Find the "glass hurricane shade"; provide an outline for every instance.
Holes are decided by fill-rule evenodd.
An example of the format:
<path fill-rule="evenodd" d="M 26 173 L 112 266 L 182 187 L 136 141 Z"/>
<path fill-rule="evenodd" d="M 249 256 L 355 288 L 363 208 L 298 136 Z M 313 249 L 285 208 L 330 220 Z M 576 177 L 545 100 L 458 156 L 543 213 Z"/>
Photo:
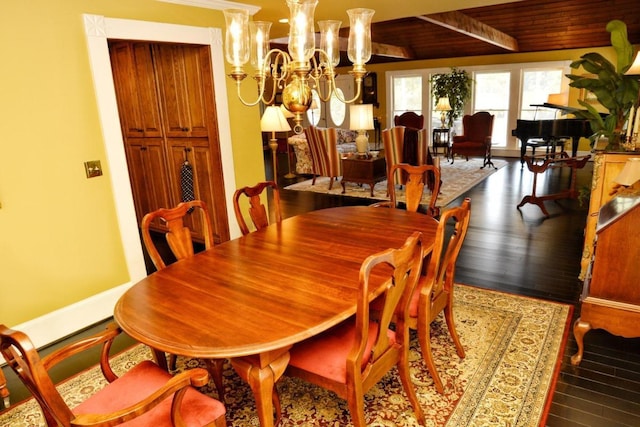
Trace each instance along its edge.
<path fill-rule="evenodd" d="M 248 36 L 248 29 L 249 15 L 248 10 L 242 9 L 229 9 L 224 11 L 226 27 L 225 42 L 225 57 L 228 62 L 235 67 L 241 67 L 249 60 L 250 52 L 250 46 Z"/>
<path fill-rule="evenodd" d="M 315 49 L 314 16 L 315 8 L 318 2 L 317 0 L 286 0 L 290 11 L 290 16 L 289 21 L 290 27 L 288 43 L 288 47 L 289 53 L 294 63 L 306 64 L 314 53 Z M 296 64 L 296 68 L 300 67 Z"/>
<path fill-rule="evenodd" d="M 613 180 L 620 185 L 627 186 L 631 186 L 640 180 L 640 158 L 631 158 L 628 159 L 619 175 Z"/>

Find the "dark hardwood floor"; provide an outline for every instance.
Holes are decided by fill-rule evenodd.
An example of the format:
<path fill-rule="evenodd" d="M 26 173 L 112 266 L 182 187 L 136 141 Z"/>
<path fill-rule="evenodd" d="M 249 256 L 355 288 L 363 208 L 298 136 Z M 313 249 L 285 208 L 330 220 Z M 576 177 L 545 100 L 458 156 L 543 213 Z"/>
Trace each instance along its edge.
<path fill-rule="evenodd" d="M 564 200 L 545 203 L 551 217 L 545 218 L 537 206 L 528 204 L 517 210 L 516 206 L 524 195 L 531 194 L 532 174 L 526 167 L 522 170 L 518 159 L 509 159 L 509 164 L 451 203 L 458 206 L 463 197 L 471 197 L 472 214 L 468 233 L 457 263 L 456 277 L 458 282 L 521 295 L 574 304 L 574 319 L 579 316 L 579 300 L 583 285 L 578 279 L 588 201 Z M 547 426 L 640 426 L 640 339 L 626 339 L 614 336 L 603 330 L 592 330 L 585 337 L 585 355 L 579 367 L 570 365 L 570 358 L 577 350 L 575 341 L 570 333 L 547 422 Z M 313 210 L 342 205 L 369 204 L 370 200 L 330 196 L 307 192 L 298 192 L 282 189 L 281 204 L 285 217 Z M 548 194 L 568 188 L 570 176 L 568 169 L 554 169 L 538 179 L 537 195 Z M 587 192 L 590 188 L 593 168 L 591 163 L 578 172 L 577 187 Z M 286 156 L 278 162 L 285 167 L 278 172 L 281 188 L 304 177 L 288 180 L 279 175 L 286 173 Z"/>
<path fill-rule="evenodd" d="M 509 164 L 451 203 L 458 205 L 463 197 L 470 197 L 472 202 L 472 215 L 469 231 L 458 261 L 456 276 L 458 282 L 527 296 L 568 303 L 575 306 L 574 319 L 579 315 L 579 300 L 582 284 L 578 279 L 584 231 L 588 201 L 581 205 L 577 200 L 564 200 L 546 203 L 551 216 L 545 219 L 537 205 L 524 205 L 520 211 L 515 208 L 524 195 L 531 193 L 531 173 L 515 159 L 510 159 Z M 576 350 L 576 344 L 571 333 L 563 356 L 561 369 L 547 422 L 547 426 L 640 426 L 640 339 L 626 339 L 614 336 L 602 330 L 593 330 L 586 335 L 583 361 L 579 367 L 572 367 L 569 360 Z M 344 205 L 371 204 L 370 200 L 292 191 L 281 189 L 281 204 L 285 218 L 313 210 Z M 556 169 L 548 172 L 544 178 L 538 180 L 538 195 L 565 189 L 569 182 L 569 170 Z M 591 163 L 578 172 L 578 188 L 590 189 L 592 168 Z M 281 188 L 304 177 L 285 179 L 281 176 L 287 172 L 286 156 L 280 155 L 278 183 Z M 10 374 L 9 383 L 13 403 L 25 397 L 26 393 Z M 266 159 L 267 177 L 271 177 L 269 153 L 265 153 Z M 73 368 L 80 369 L 84 366 L 79 362 Z"/>

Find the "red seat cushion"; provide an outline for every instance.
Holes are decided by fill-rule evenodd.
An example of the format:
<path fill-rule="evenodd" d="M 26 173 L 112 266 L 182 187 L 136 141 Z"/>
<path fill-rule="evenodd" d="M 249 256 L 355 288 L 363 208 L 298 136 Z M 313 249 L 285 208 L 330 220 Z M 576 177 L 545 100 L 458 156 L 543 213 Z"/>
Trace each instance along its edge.
<path fill-rule="evenodd" d="M 350 319 L 317 336 L 304 341 L 291 348 L 289 365 L 294 366 L 301 369 L 341 383 L 346 383 L 346 359 L 354 343 L 355 331 L 355 319 Z M 363 359 L 363 366 L 367 363 L 378 332 L 379 326 L 377 322 L 370 322 L 368 340 Z M 389 329 L 388 334 L 391 344 L 395 343 L 395 332 Z"/>
<path fill-rule="evenodd" d="M 123 409 L 140 401 L 159 389 L 170 379 L 171 375 L 160 368 L 154 363 L 148 360 L 140 363 L 119 378 L 73 409 L 73 414 L 96 414 L 113 412 Z M 191 387 L 184 396 L 181 413 L 188 427 L 198 427 L 212 422 L 226 412 L 222 403 L 199 392 Z M 133 420 L 126 422 L 121 426 L 132 427 L 157 427 L 172 426 L 170 415 L 172 399 L 170 396 L 155 408 Z"/>

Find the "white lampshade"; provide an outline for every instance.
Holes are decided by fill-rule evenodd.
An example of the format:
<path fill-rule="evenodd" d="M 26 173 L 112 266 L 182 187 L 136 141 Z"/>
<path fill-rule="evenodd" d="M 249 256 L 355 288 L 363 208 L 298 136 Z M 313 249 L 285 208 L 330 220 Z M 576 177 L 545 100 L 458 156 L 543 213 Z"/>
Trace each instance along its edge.
<path fill-rule="evenodd" d="M 631 186 L 640 180 L 640 158 L 630 158 L 625 164 L 622 171 L 620 173 L 614 180 L 617 183 L 624 186 Z"/>
<path fill-rule="evenodd" d="M 443 97 L 439 98 L 438 102 L 435 108 L 436 111 L 451 111 L 452 109 L 450 105 L 449 98 L 447 97 Z"/>
<path fill-rule="evenodd" d="M 264 132 L 286 132 L 292 130 L 280 107 L 273 105 L 267 107 L 261 119 L 261 130 Z"/>
<path fill-rule="evenodd" d="M 636 55 L 634 61 L 631 66 L 624 74 L 627 75 L 640 75 L 640 50 Z"/>
<path fill-rule="evenodd" d="M 373 116 L 373 108 L 372 104 L 351 104 L 350 107 L 350 130 L 369 130 L 374 129 Z"/>
<path fill-rule="evenodd" d="M 567 94 L 561 93 L 555 93 L 553 94 L 549 94 L 548 96 L 547 103 L 550 104 L 557 105 L 566 106 L 568 102 L 568 92 Z"/>

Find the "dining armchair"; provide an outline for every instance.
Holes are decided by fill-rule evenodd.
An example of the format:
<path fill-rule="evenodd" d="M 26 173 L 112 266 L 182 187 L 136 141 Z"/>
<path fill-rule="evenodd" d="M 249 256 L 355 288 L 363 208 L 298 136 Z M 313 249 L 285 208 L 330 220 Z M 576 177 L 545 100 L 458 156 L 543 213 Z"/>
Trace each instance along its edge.
<path fill-rule="evenodd" d="M 290 352 L 290 360 L 285 374 L 303 379 L 332 391 L 347 400 L 354 426 L 362 427 L 366 425 L 364 413 L 364 394 L 395 366 L 398 371 L 402 385 L 410 401 L 417 419 L 421 425 L 425 425 L 424 415 L 418 401 L 409 373 L 409 332 L 405 320 L 410 292 L 416 285 L 421 268 L 421 233 L 415 231 L 399 249 L 390 249 L 371 255 L 362 263 L 359 274 L 359 292 L 356 315 L 320 334 L 293 346 Z M 370 302 L 379 294 L 376 300 L 383 301 L 382 310 L 374 317 L 370 316 Z M 386 275 L 386 280 L 381 282 L 379 276 L 373 276 L 374 272 Z M 395 330 L 389 328 L 390 323 L 395 318 Z"/>
<path fill-rule="evenodd" d="M 261 196 L 265 189 L 271 188 L 272 192 L 272 199 L 271 203 L 274 213 L 276 223 L 282 221 L 281 213 L 279 191 L 275 182 L 271 181 L 258 182 L 255 186 L 246 186 L 235 191 L 233 201 L 235 214 L 238 224 L 243 235 L 249 234 L 250 230 L 243 214 L 240 200 L 242 196 L 247 196 L 249 205 L 248 213 L 256 230 L 259 230 L 269 225 L 269 215 L 267 207 L 262 203 Z"/>
<path fill-rule="evenodd" d="M 464 359 L 465 353 L 455 327 L 453 310 L 454 302 L 454 291 L 455 265 L 467 232 L 470 218 L 470 199 L 466 198 L 460 206 L 448 209 L 441 214 L 434 244 L 428 260 L 425 262 L 426 274 L 420 276 L 418 283 L 411 297 L 407 322 L 410 329 L 417 330 L 422 355 L 438 392 L 444 393 L 444 386 L 436 368 L 431 349 L 431 323 L 443 311 L 447 326 L 459 357 Z M 453 232 L 447 232 L 453 222 Z"/>
<path fill-rule="evenodd" d="M 329 190 L 331 190 L 335 179 L 341 176 L 341 167 L 340 156 L 337 146 L 338 136 L 336 128 L 320 128 L 313 126 L 305 127 L 305 132 L 311 156 L 312 166 L 312 185 L 315 185 L 317 176 L 325 176 L 330 178 Z"/>
<path fill-rule="evenodd" d="M 436 165 L 423 165 L 415 166 L 404 163 L 399 163 L 392 166 L 388 180 L 388 191 L 390 196 L 390 200 L 385 202 L 379 202 L 372 205 L 374 207 L 390 207 L 394 208 L 398 207 L 398 203 L 396 191 L 396 172 L 399 171 L 404 174 L 405 182 L 405 207 L 407 211 L 416 212 L 419 210 L 425 185 L 425 176 L 430 173 L 434 182 L 434 186 L 431 192 L 431 197 L 425 213 L 436 218 L 439 214 L 439 209 L 436 205 L 441 183 L 440 175 L 440 168 Z"/>
<path fill-rule="evenodd" d="M 463 118 L 463 134 L 454 136 L 453 138 L 450 152 L 451 156 L 451 163 L 453 163 L 456 154 L 466 157 L 467 161 L 470 156 L 479 156 L 484 158 L 482 169 L 488 165 L 495 167 L 491 159 L 491 144 L 494 116 L 487 112 L 478 112 L 472 115 L 465 115 Z"/>
<path fill-rule="evenodd" d="M 208 381 L 208 372 L 200 367 L 172 376 L 150 360 L 142 361 L 118 378 L 109 365 L 109 351 L 114 340 L 121 332 L 116 324 L 112 323 L 103 331 L 63 347 L 41 358 L 27 335 L 20 331 L 10 329 L 0 324 L 0 352 L 5 360 L 32 394 L 39 405 L 48 427 L 94 426 L 103 427 L 118 425 L 125 427 L 213 426 L 218 427 L 226 426 L 224 405 L 219 401 L 200 393 L 194 388 L 206 385 Z M 73 408 L 62 398 L 49 374 L 49 370 L 62 361 L 80 353 L 102 345 L 99 361 L 100 368 L 108 384 L 96 393 Z"/>
<path fill-rule="evenodd" d="M 387 176 L 389 176 L 393 165 L 401 163 L 410 163 L 411 159 L 407 159 L 407 154 L 405 150 L 405 140 L 413 140 L 414 149 L 411 155 L 414 164 L 418 165 L 427 164 L 427 151 L 428 135 L 426 129 L 415 130 L 402 126 L 396 126 L 394 127 L 382 130 L 382 137 L 387 168 Z M 400 170 L 395 170 L 395 184 L 400 185 L 405 185 L 405 177 Z"/>
<path fill-rule="evenodd" d="M 419 115 L 412 111 L 408 111 L 398 115 L 394 116 L 394 126 L 402 126 L 415 129 L 422 129 L 424 126 L 424 115 Z"/>
<path fill-rule="evenodd" d="M 166 240 L 173 255 L 177 261 L 194 256 L 195 251 L 190 229 L 186 225 L 185 219 L 189 216 L 200 216 L 202 223 L 204 235 L 204 249 L 211 249 L 214 245 L 214 239 L 208 209 L 205 202 L 200 200 L 179 203 L 175 208 L 161 208 L 146 214 L 141 221 L 141 230 L 143 242 L 152 261 L 157 270 L 166 268 L 167 263 L 161 254 L 151 234 L 151 224 L 155 221 L 159 220 L 165 223 L 169 230 L 165 235 Z M 223 360 L 206 360 L 221 400 L 224 398 L 223 373 Z M 176 363 L 176 355 L 170 354 L 168 369 L 175 369 Z M 164 366 L 164 355 L 160 352 L 154 350 L 159 363 Z"/>

